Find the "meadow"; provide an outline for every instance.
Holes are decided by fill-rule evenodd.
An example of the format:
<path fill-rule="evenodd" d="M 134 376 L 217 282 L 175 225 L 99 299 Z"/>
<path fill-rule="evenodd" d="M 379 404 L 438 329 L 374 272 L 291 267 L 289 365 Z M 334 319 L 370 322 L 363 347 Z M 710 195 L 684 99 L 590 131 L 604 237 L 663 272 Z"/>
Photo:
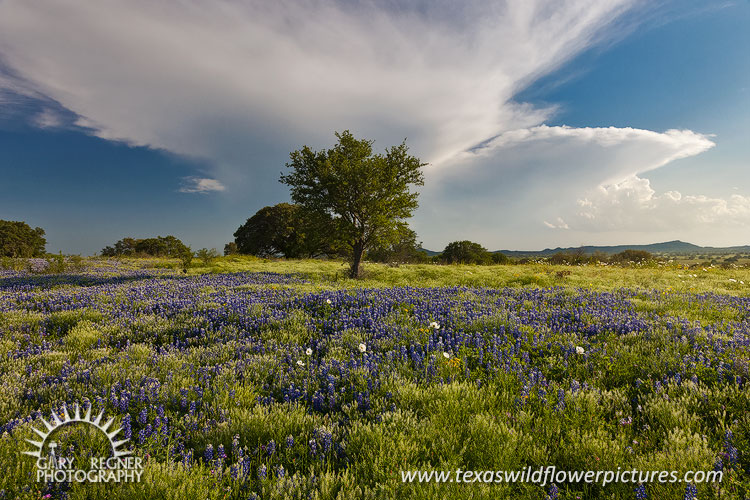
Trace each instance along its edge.
<path fill-rule="evenodd" d="M 333 261 L 271 261 L 245 257 L 223 257 L 183 273 L 177 261 L 87 259 L 79 270 L 53 274 L 0 270 L 0 499 L 20 498 L 327 499 L 743 499 L 750 498 L 750 269 L 683 266 L 668 262 L 646 266 L 553 266 L 542 264 L 491 266 L 386 265 L 366 264 L 363 280 L 348 280 L 344 263 Z M 21 453 L 36 436 L 31 428 L 77 404 L 114 418 L 133 454 L 144 459 L 141 482 L 116 484 L 36 482 L 34 459 Z M 696 470 L 724 472 L 721 483 L 554 484 L 402 482 L 401 470 L 515 470 L 548 465 L 565 470 Z M 66 454 L 86 454 L 84 443 L 71 444 Z"/>

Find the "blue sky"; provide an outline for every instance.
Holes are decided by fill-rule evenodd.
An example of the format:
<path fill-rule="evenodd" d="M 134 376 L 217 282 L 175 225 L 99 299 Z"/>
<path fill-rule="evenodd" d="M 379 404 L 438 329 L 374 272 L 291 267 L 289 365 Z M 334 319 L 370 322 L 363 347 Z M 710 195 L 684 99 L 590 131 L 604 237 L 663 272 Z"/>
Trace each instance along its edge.
<path fill-rule="evenodd" d="M 750 2 L 671 2 L 658 4 L 620 0 L 466 2 L 458 11 L 452 2 L 424 2 L 413 8 L 397 2 L 346 4 L 327 1 L 269 4 L 262 2 L 173 3 L 113 2 L 106 7 L 81 0 L 67 3 L 6 1 L 0 4 L 0 217 L 46 228 L 49 251 L 91 254 L 125 236 L 175 235 L 194 247 L 223 247 L 239 224 L 262 206 L 288 200 L 287 189 L 277 182 L 290 151 L 306 144 L 318 149 L 332 145 L 334 130 L 349 129 L 383 148 L 406 139 L 413 152 L 430 163 L 413 225 L 427 248 L 440 249 L 455 239 L 473 239 L 492 249 L 526 249 L 585 244 L 643 243 L 679 239 L 707 245 L 750 244 L 750 147 L 746 138 L 750 123 Z"/>

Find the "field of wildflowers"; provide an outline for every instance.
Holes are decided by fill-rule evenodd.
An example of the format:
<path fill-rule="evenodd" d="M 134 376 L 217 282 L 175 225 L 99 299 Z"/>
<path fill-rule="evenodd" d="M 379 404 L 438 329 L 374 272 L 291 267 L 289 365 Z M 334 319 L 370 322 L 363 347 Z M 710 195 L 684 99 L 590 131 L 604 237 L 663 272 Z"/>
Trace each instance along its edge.
<path fill-rule="evenodd" d="M 38 275 L 23 271 L 0 271 L 0 498 L 349 499 L 387 498 L 630 499 L 750 498 L 750 468 L 750 274 L 746 271 L 663 269 L 592 269 L 561 273 L 549 266 L 449 267 L 425 266 L 373 267 L 365 281 L 341 280 L 336 263 L 246 263 L 221 260 L 213 267 L 184 275 L 164 265 L 157 268 L 113 261 L 90 261 L 88 269 L 62 275 Z M 35 436 L 31 427 L 76 404 L 114 418 L 133 455 L 144 458 L 141 482 L 116 484 L 36 482 L 34 459 L 20 453 Z M 401 470 L 511 470 L 546 465 L 569 470 L 722 470 L 722 483 L 676 484 L 470 484 L 402 483 Z M 72 444 L 66 453 L 83 453 Z"/>

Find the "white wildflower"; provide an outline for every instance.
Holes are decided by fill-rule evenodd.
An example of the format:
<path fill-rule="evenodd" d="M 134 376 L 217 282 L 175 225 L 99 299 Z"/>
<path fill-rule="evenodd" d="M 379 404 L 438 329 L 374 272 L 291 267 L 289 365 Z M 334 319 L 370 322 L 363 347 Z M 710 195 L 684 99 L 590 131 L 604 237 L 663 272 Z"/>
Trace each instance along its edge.
<path fill-rule="evenodd" d="M 585 352 L 584 348 L 580 346 L 576 346 L 576 353 L 580 355 L 584 354 Z"/>
<path fill-rule="evenodd" d="M 329 304 L 333 303 L 332 302 L 330 299 L 326 299 L 326 303 Z"/>
<path fill-rule="evenodd" d="M 360 343 L 358 347 L 360 352 L 362 352 L 362 353 L 366 352 L 366 345 L 364 343 Z"/>
<path fill-rule="evenodd" d="M 308 347 L 305 352 L 307 356 L 311 356 L 312 354 L 312 349 Z"/>
<path fill-rule="evenodd" d="M 436 329 L 440 329 L 440 324 L 437 322 L 431 322 L 429 325 L 429 327 L 438 330 Z"/>
<path fill-rule="evenodd" d="M 447 359 L 450 359 L 451 356 L 450 353 L 446 352 L 443 352 L 443 356 Z"/>
<path fill-rule="evenodd" d="M 304 366 L 304 362 L 300 360 L 298 360 L 297 363 L 297 365 L 302 367 Z"/>

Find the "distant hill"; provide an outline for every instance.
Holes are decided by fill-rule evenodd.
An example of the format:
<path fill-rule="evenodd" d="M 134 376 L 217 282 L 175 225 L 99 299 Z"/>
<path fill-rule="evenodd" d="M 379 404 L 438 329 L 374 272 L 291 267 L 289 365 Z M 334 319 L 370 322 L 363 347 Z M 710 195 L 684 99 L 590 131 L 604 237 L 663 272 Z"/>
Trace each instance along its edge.
<path fill-rule="evenodd" d="M 559 252 L 577 252 L 582 251 L 587 254 L 591 254 L 596 252 L 606 254 L 615 254 L 628 249 L 639 250 L 644 250 L 654 254 L 671 254 L 675 255 L 698 254 L 725 254 L 750 253 L 750 245 L 729 247 L 703 247 L 678 240 L 673 241 L 642 245 L 589 246 L 547 249 L 539 251 L 524 251 L 502 250 L 497 251 L 511 257 L 538 257 L 549 256 Z"/>
<path fill-rule="evenodd" d="M 431 257 L 437 255 L 438 255 L 442 252 L 438 251 L 435 251 L 423 248 L 419 248 L 418 250 L 424 252 L 429 256 Z"/>

